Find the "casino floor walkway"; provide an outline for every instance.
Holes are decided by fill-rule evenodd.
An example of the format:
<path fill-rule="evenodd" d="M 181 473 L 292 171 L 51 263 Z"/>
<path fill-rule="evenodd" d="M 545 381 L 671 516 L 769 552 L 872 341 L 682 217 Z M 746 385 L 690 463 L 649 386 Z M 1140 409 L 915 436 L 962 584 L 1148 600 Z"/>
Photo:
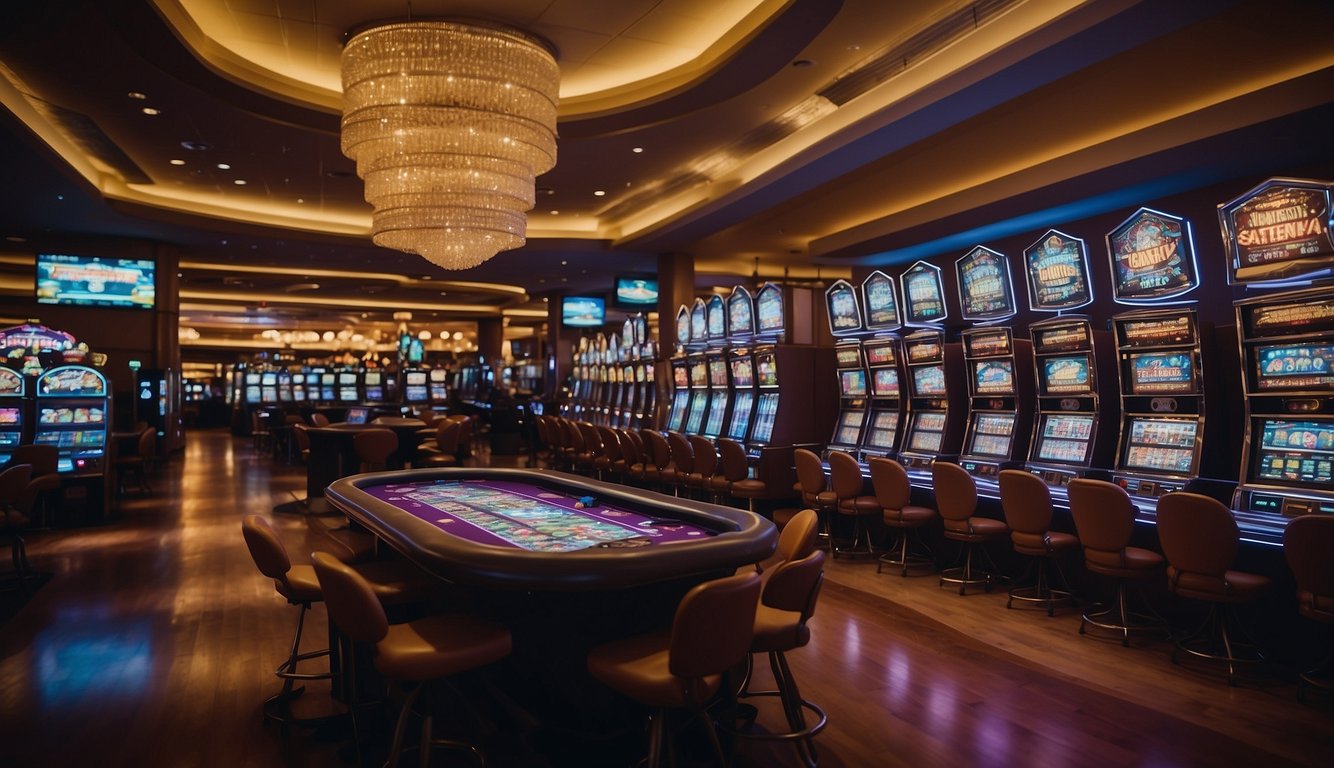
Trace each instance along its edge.
<path fill-rule="evenodd" d="M 295 728 L 285 735 L 260 723 L 259 702 L 278 688 L 271 673 L 290 638 L 292 614 L 254 568 L 239 532 L 242 514 L 267 511 L 303 491 L 302 469 L 274 464 L 244 441 L 218 431 L 191 433 L 185 450 L 155 480 L 156 496 L 123 502 L 116 521 L 98 527 L 31 534 L 28 547 L 34 567 L 53 576 L 0 630 L 0 766 L 340 766 L 339 744 L 318 731 Z M 808 647 L 790 656 L 805 695 L 829 709 L 830 726 L 818 739 L 824 766 L 1334 765 L 1334 706 L 1302 706 L 1290 684 L 1276 682 L 1231 689 L 1218 677 L 1199 676 L 1169 664 L 1166 644 L 1123 647 L 1078 636 L 1078 617 L 1005 610 L 1001 593 L 961 597 L 937 588 L 935 579 L 876 575 L 873 563 L 831 562 Z M 745 746 L 737 761 L 744 766 L 784 765 L 788 752 Z M 277 518 L 295 553 L 301 551 L 307 523 L 297 516 Z M 316 609 L 311 626 L 322 626 L 324 611 Z M 515 764 L 541 764 L 529 754 Z"/>

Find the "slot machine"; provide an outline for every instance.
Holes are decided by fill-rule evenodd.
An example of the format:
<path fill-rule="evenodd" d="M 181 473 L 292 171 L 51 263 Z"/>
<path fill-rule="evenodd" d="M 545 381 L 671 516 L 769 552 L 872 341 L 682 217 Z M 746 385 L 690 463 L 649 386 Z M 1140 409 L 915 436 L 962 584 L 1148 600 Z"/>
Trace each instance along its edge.
<path fill-rule="evenodd" d="M 55 445 L 58 450 L 58 472 L 85 475 L 98 475 L 104 472 L 109 430 L 108 418 L 109 391 L 106 378 L 96 369 L 80 365 L 63 365 L 44 371 L 37 379 L 35 389 L 36 412 L 33 443 Z"/>
<path fill-rule="evenodd" d="M 902 349 L 900 337 L 895 333 L 902 325 L 893 278 L 880 271 L 875 271 L 862 282 L 861 289 L 866 329 L 875 336 L 864 340 L 862 344 L 867 368 L 869 393 L 869 410 L 860 448 L 862 457 L 894 455 L 897 451 L 902 411 L 900 362 Z"/>
<path fill-rule="evenodd" d="M 345 369 L 337 372 L 337 384 L 338 402 L 343 403 L 355 403 L 360 401 L 361 380 L 360 371 L 353 369 Z"/>
<path fill-rule="evenodd" d="M 0 465 L 8 462 L 15 448 L 23 442 L 25 423 L 23 401 L 26 393 L 25 378 L 20 373 L 5 367 L 0 367 Z"/>
<path fill-rule="evenodd" d="M 291 376 L 290 372 L 285 369 L 280 369 L 277 373 L 277 402 L 284 404 L 289 404 L 293 401 Z"/>
<path fill-rule="evenodd" d="M 672 373 L 673 398 L 666 425 L 666 430 L 679 432 L 683 429 L 688 409 L 690 393 L 687 359 L 683 356 L 670 361 Z"/>
<path fill-rule="evenodd" d="M 292 384 L 293 402 L 302 403 L 307 400 L 306 382 L 307 374 L 304 372 L 297 372 L 292 374 Z"/>
<path fill-rule="evenodd" d="M 430 397 L 428 383 L 428 374 L 425 369 L 417 368 L 410 368 L 405 370 L 403 374 L 404 382 L 404 402 L 411 405 L 424 405 L 430 402 Z"/>
<path fill-rule="evenodd" d="M 1105 338 L 1098 345 L 1090 320 L 1084 317 L 1063 316 L 1030 323 L 1036 385 L 1037 418 L 1026 465 L 1056 492 L 1062 493 L 1072 480 L 1083 475 L 1090 467 L 1111 467 L 1115 431 L 1106 427 L 1115 423 L 1116 393 L 1111 383 L 1114 364 L 1110 358 L 1111 344 Z"/>
<path fill-rule="evenodd" d="M 947 345 L 943 329 L 935 325 L 947 319 L 939 267 L 919 260 L 901 275 L 902 304 L 906 325 L 920 327 L 903 338 L 908 393 L 907 424 L 899 459 L 911 477 L 919 482 L 930 476 L 930 464 L 937 458 L 954 459 L 958 454 L 967 405 L 958 344 Z"/>
<path fill-rule="evenodd" d="M 428 370 L 428 387 L 429 401 L 431 405 L 446 405 L 449 399 L 448 384 L 448 369 L 441 367 L 437 367 Z"/>
<path fill-rule="evenodd" d="M 1242 532 L 1272 543 L 1280 542 L 1283 528 L 1292 516 L 1334 512 L 1334 362 L 1334 240 L 1329 229 L 1334 182 L 1272 178 L 1219 208 L 1231 283 L 1258 289 L 1275 287 L 1275 281 L 1312 281 L 1320 287 L 1284 292 L 1236 302 L 1246 415 L 1240 479 L 1232 504 Z"/>
<path fill-rule="evenodd" d="M 774 451 L 800 443 L 812 443 L 823 439 L 816 417 L 817 409 L 808 394 L 814 391 L 818 357 L 814 347 L 785 343 L 789 326 L 788 307 L 783 286 L 766 282 L 755 295 L 754 307 L 755 329 L 753 354 L 756 384 L 755 410 L 746 444 L 748 454 L 761 462 L 756 467 L 756 475 L 774 489 L 786 480 L 785 491 L 791 484 L 784 473 L 791 472 L 791 451 Z M 766 452 L 775 458 L 766 460 Z"/>
<path fill-rule="evenodd" d="M 835 348 L 835 372 L 839 390 L 839 408 L 834 430 L 827 444 L 828 450 L 840 450 L 856 456 L 860 446 L 867 415 L 867 373 L 860 340 L 850 337 L 864 332 L 864 325 L 855 287 L 841 279 L 835 281 L 825 292 L 827 316 L 831 333 L 838 339 Z"/>
<path fill-rule="evenodd" d="M 709 401 L 709 394 L 708 365 L 706 357 L 702 354 L 687 355 L 687 365 L 690 391 L 688 408 L 682 432 L 687 435 L 700 434 L 702 429 Z"/>
<path fill-rule="evenodd" d="M 362 379 L 364 391 L 363 401 L 377 403 L 386 401 L 386 395 L 384 383 L 384 372 L 379 369 L 368 369 L 363 372 Z"/>
<path fill-rule="evenodd" d="M 731 383 L 729 379 L 728 360 L 725 352 L 720 350 L 706 354 L 709 382 L 708 412 L 702 429 L 699 433 L 708 438 L 715 439 L 720 436 L 731 407 Z"/>
<path fill-rule="evenodd" d="M 970 395 L 965 437 L 959 463 L 974 477 L 997 483 L 1000 469 L 1011 460 L 1021 458 L 1028 445 L 1033 394 L 1028 375 L 1032 365 L 1031 350 L 1027 341 L 1014 339 L 1011 327 L 970 328 L 962 332 L 966 375 Z"/>
<path fill-rule="evenodd" d="M 754 415 L 756 399 L 756 380 L 753 354 L 749 347 L 754 337 L 754 315 L 753 302 L 750 292 L 742 285 L 733 288 L 726 301 L 729 348 L 726 352 L 731 384 L 731 411 L 722 436 L 745 444 Z"/>
<path fill-rule="evenodd" d="M 319 378 L 320 388 L 320 400 L 327 403 L 331 403 L 336 401 L 336 387 L 337 377 L 335 373 L 331 371 L 322 371 Z"/>

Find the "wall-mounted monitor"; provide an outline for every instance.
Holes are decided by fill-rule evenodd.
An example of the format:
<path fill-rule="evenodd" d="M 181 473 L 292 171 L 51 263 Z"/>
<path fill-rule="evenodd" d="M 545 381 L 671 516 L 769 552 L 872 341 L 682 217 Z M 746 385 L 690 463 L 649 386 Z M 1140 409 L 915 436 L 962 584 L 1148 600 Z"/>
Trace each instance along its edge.
<path fill-rule="evenodd" d="M 615 277 L 613 300 L 615 306 L 627 309 L 649 311 L 656 310 L 659 294 L 659 286 L 656 278 L 633 277 Z"/>
<path fill-rule="evenodd" d="M 36 257 L 36 298 L 38 303 L 49 304 L 150 309 L 155 306 L 155 261 L 143 259 L 122 259 L 63 254 L 38 253 Z"/>
<path fill-rule="evenodd" d="M 562 298 L 562 325 L 566 327 L 601 327 L 605 321 L 605 302 L 603 298 L 591 297 L 566 296 Z"/>

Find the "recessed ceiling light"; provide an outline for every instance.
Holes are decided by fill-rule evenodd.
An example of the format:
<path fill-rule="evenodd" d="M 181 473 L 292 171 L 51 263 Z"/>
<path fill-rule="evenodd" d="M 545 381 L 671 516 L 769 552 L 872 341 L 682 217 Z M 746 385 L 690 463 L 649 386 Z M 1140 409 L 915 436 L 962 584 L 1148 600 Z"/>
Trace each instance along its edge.
<path fill-rule="evenodd" d="M 600 197 L 606 195 L 606 192 L 603 190 L 596 190 L 592 193 L 596 196 Z"/>
<path fill-rule="evenodd" d="M 557 210 L 551 210 L 550 213 L 552 215 L 559 215 L 559 211 Z"/>
<path fill-rule="evenodd" d="M 542 299 L 544 303 L 548 303 L 549 302 L 549 298 L 547 297 L 543 297 L 543 299 Z"/>
<path fill-rule="evenodd" d="M 244 185 L 248 182 L 247 181 L 243 179 L 237 179 L 232 182 L 236 185 Z"/>
<path fill-rule="evenodd" d="M 218 163 L 216 166 L 217 169 L 222 170 L 228 170 L 232 167 L 226 163 Z"/>
<path fill-rule="evenodd" d="M 180 159 L 172 159 L 168 162 L 174 166 L 182 166 L 186 164 L 184 160 Z"/>
<path fill-rule="evenodd" d="M 132 99 L 139 100 L 146 100 L 147 98 L 146 94 L 139 92 L 135 91 L 127 92 L 127 96 Z"/>
<path fill-rule="evenodd" d="M 144 115 L 155 116 L 161 113 L 157 108 L 149 107 L 145 107 L 141 110 Z"/>
<path fill-rule="evenodd" d="M 644 149 L 641 147 L 635 147 L 631 149 L 633 153 L 643 153 Z"/>
<path fill-rule="evenodd" d="M 563 260 L 560 262 L 561 266 L 566 266 L 568 265 L 568 261 L 567 260 Z"/>
<path fill-rule="evenodd" d="M 304 204 L 305 200 L 302 198 L 297 198 L 296 202 L 299 204 Z"/>

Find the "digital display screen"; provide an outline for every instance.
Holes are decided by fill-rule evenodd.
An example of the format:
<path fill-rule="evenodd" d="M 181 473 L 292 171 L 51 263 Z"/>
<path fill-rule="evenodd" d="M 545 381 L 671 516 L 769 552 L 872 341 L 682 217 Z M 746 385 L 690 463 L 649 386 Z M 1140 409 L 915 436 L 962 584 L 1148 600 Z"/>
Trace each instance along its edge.
<path fill-rule="evenodd" d="M 1080 322 L 1067 325 L 1039 329 L 1035 329 L 1034 338 L 1034 347 L 1036 351 L 1044 353 L 1085 349 L 1091 347 L 1090 328 L 1086 323 Z"/>
<path fill-rule="evenodd" d="M 329 372 L 330 373 L 322 373 L 320 377 L 320 381 L 322 385 L 331 386 L 335 383 L 336 378 L 333 373 Z"/>
<path fill-rule="evenodd" d="M 779 405 L 779 393 L 763 393 L 759 397 L 756 409 L 755 422 L 751 435 L 751 442 L 768 444 L 771 440 L 776 420 L 776 416 Z"/>
<path fill-rule="evenodd" d="M 751 295 L 743 288 L 737 287 L 727 299 L 728 327 L 733 335 L 748 336 L 754 334 L 754 322 Z"/>
<path fill-rule="evenodd" d="M 428 371 L 428 376 L 431 383 L 435 383 L 444 384 L 447 379 L 447 371 L 442 368 L 435 368 Z"/>
<path fill-rule="evenodd" d="M 1321 300 L 1313 298 L 1312 300 L 1293 304 L 1288 303 L 1246 307 L 1245 317 L 1248 336 L 1286 335 L 1334 330 L 1334 299 Z"/>
<path fill-rule="evenodd" d="M 900 393 L 899 377 L 896 368 L 877 368 L 872 371 L 872 395 L 878 397 L 897 397 Z"/>
<path fill-rule="evenodd" d="M 725 338 L 727 334 L 726 319 L 726 308 L 723 300 L 719 295 L 714 295 L 708 301 L 706 307 L 706 314 L 707 336 L 711 339 L 718 339 Z"/>
<path fill-rule="evenodd" d="M 868 365 L 874 366 L 879 365 L 891 365 L 895 364 L 897 358 L 893 344 L 869 344 L 864 347 Z"/>
<path fill-rule="evenodd" d="M 905 314 L 908 323 L 937 323 L 947 318 L 939 269 L 924 262 L 917 262 L 902 275 Z"/>
<path fill-rule="evenodd" d="M 971 436 L 971 449 L 966 452 L 970 455 L 996 457 L 1009 457 L 1013 434 L 1015 416 L 1011 414 L 978 414 L 975 419 Z"/>
<path fill-rule="evenodd" d="M 865 445 L 869 448 L 875 448 L 888 450 L 893 449 L 900 415 L 897 411 L 881 410 L 872 412 L 871 422 L 866 438 Z"/>
<path fill-rule="evenodd" d="M 594 297 L 579 297 L 567 296 L 562 298 L 562 325 L 568 327 L 601 327 L 605 321 L 605 299 Z"/>
<path fill-rule="evenodd" d="M 997 360 L 972 361 L 975 392 L 979 394 L 1013 394 L 1015 385 L 1013 363 L 1011 359 Z"/>
<path fill-rule="evenodd" d="M 840 395 L 845 398 L 856 398 L 865 397 L 867 393 L 866 378 L 865 372 L 859 368 L 852 370 L 839 370 Z"/>
<path fill-rule="evenodd" d="M 340 387 L 338 391 L 339 400 L 345 402 L 355 402 L 358 398 L 358 393 L 356 387 Z"/>
<path fill-rule="evenodd" d="M 258 385 L 260 382 L 260 375 L 256 372 L 247 372 L 244 377 L 244 383 L 248 385 Z"/>
<path fill-rule="evenodd" d="M 856 446 L 860 439 L 861 430 L 865 419 L 865 411 L 843 411 L 840 416 L 833 443 L 846 446 Z"/>
<path fill-rule="evenodd" d="M 707 363 L 703 360 L 698 360 L 689 362 L 689 382 L 692 387 L 703 387 L 707 385 Z"/>
<path fill-rule="evenodd" d="M 416 386 L 425 385 L 427 382 L 427 374 L 423 371 L 408 371 L 405 375 L 405 383 L 409 386 Z"/>
<path fill-rule="evenodd" d="M 691 315 L 688 308 L 683 306 L 679 308 L 676 320 L 676 332 L 678 343 L 685 344 L 690 342 L 690 322 Z"/>
<path fill-rule="evenodd" d="M 1295 344 L 1291 345 L 1262 346 L 1254 349 L 1257 388 L 1261 390 L 1274 390 L 1281 389 L 1296 390 L 1329 389 L 1334 386 L 1334 372 L 1330 369 L 1334 360 L 1334 345 L 1322 344 L 1318 345 Z"/>
<path fill-rule="evenodd" d="M 428 388 L 424 385 L 409 385 L 405 387 L 405 400 L 412 402 L 422 402 L 428 400 Z M 340 397 L 340 399 L 347 400 L 355 400 L 355 390 L 353 390 L 352 397 Z M 330 399 L 327 394 L 325 399 Z"/>
<path fill-rule="evenodd" d="M 744 440 L 749 426 L 751 408 L 754 401 L 754 393 L 747 391 L 738 391 L 736 395 L 733 411 L 727 432 L 729 438 L 740 441 Z"/>
<path fill-rule="evenodd" d="M 1039 369 L 1043 394 L 1086 394 L 1091 392 L 1090 371 L 1090 360 L 1088 354 L 1045 358 L 1040 360 Z"/>
<path fill-rule="evenodd" d="M 1158 319 L 1117 321 L 1120 332 L 1120 343 L 1123 346 L 1144 347 L 1193 343 L 1196 337 L 1191 314 L 1184 313 L 1177 315 Z"/>
<path fill-rule="evenodd" d="M 941 413 L 921 413 L 916 416 L 913 423 L 908 442 L 909 450 L 931 453 L 939 453 L 943 442 L 943 433 L 945 425 L 945 415 Z"/>
<path fill-rule="evenodd" d="M 369 386 L 379 386 L 382 382 L 382 373 L 379 371 L 366 371 L 364 375 L 365 384 Z"/>
<path fill-rule="evenodd" d="M 866 313 L 866 326 L 871 329 L 895 329 L 901 324 L 893 279 L 878 271 L 873 273 L 863 282 L 862 289 Z"/>
<path fill-rule="evenodd" d="M 1124 469 L 1138 469 L 1153 472 L 1177 474 L 1187 474 L 1192 471 L 1195 452 L 1195 444 L 1199 423 L 1193 420 L 1168 419 L 1145 417 L 1131 417 L 1124 464 Z"/>
<path fill-rule="evenodd" d="M 1091 415 L 1079 415 L 1049 414 L 1044 416 L 1039 432 L 1039 440 L 1035 456 L 1039 460 L 1075 464 L 1086 464 L 1095 418 Z"/>
<path fill-rule="evenodd" d="M 699 434 L 703 423 L 703 419 L 708 401 L 707 393 L 698 391 L 691 394 L 690 405 L 684 430 L 688 434 Z"/>
<path fill-rule="evenodd" d="M 721 432 L 726 411 L 726 392 L 714 391 L 710 400 L 708 417 L 703 430 L 704 435 L 711 438 L 716 438 Z"/>
<path fill-rule="evenodd" d="M 61 254 L 36 254 L 36 297 L 38 303 L 89 306 L 152 309 L 155 303 L 155 262 L 151 260 L 103 258 Z"/>
<path fill-rule="evenodd" d="M 260 389 L 258 385 L 252 385 L 244 387 L 244 395 L 246 403 L 256 403 L 260 402 Z"/>
<path fill-rule="evenodd" d="M 1310 484 L 1328 486 L 1334 482 L 1334 422 L 1308 420 L 1258 419 L 1260 444 L 1254 460 L 1254 474 L 1257 479 L 1296 484 Z"/>
<path fill-rule="evenodd" d="M 42 375 L 38 381 L 37 388 L 37 397 L 100 397 L 106 395 L 106 381 L 99 373 L 91 369 L 79 367 L 63 367 L 53 369 Z"/>
<path fill-rule="evenodd" d="M 21 421 L 21 409 L 17 407 L 4 407 L 0 409 L 0 425 L 4 426 L 13 425 L 18 425 Z"/>
<path fill-rule="evenodd" d="M 1130 371 L 1131 393 L 1136 394 L 1166 393 L 1187 394 L 1195 392 L 1194 372 L 1191 354 L 1186 352 L 1150 353 L 1132 354 L 1127 358 Z"/>
<path fill-rule="evenodd" d="M 779 383 L 779 376 L 777 370 L 775 358 L 773 354 L 756 354 L 755 358 L 757 374 L 758 385 L 762 387 L 776 387 Z"/>
<path fill-rule="evenodd" d="M 678 389 L 687 387 L 689 383 L 688 371 L 685 365 L 672 365 L 673 381 L 674 387 Z"/>
<path fill-rule="evenodd" d="M 734 386 L 738 388 L 751 387 L 754 385 L 754 372 L 752 359 L 748 356 L 734 357 L 730 361 L 732 377 Z"/>
<path fill-rule="evenodd" d="M 996 331 L 998 332 L 968 333 L 964 337 L 968 357 L 987 357 L 1010 354 L 1012 345 L 1010 334 L 1005 331 Z"/>
<path fill-rule="evenodd" d="M 634 308 L 656 308 L 659 295 L 658 279 L 650 278 L 617 277 L 615 281 L 614 298 L 615 303 L 622 306 Z"/>
<path fill-rule="evenodd" d="M 947 392 L 945 380 L 945 373 L 942 365 L 913 367 L 912 372 L 915 396 L 926 396 L 945 395 Z"/>
<path fill-rule="evenodd" d="M 1039 241 L 1025 250 L 1024 256 L 1028 279 L 1030 308 L 1039 311 L 1056 311 L 1083 306 L 1091 302 L 1092 298 L 1086 249 L 1083 240 L 1050 229 Z"/>
<path fill-rule="evenodd" d="M 1199 284 L 1189 226 L 1184 219 L 1146 209 L 1141 209 L 1107 236 L 1107 245 L 1112 264 L 1114 293 L 1119 300 L 1142 301 L 1180 295 L 1191 290 Z"/>
<path fill-rule="evenodd" d="M 684 423 L 687 407 L 689 395 L 689 391 L 683 389 L 677 391 L 674 395 L 669 418 L 669 424 L 668 429 L 672 431 L 680 431 Z"/>
<path fill-rule="evenodd" d="M 1004 255 L 979 245 L 955 263 L 956 273 L 960 290 L 963 318 L 971 320 L 981 320 L 1002 318 L 1012 316 L 1016 312 L 1008 262 Z"/>
<path fill-rule="evenodd" d="M 369 418 L 369 410 L 365 408 L 348 408 L 344 421 L 349 424 L 366 424 Z"/>
<path fill-rule="evenodd" d="M 778 333 L 784 330 L 784 322 L 783 299 L 781 289 L 773 285 L 767 285 L 758 292 L 755 302 L 755 309 L 758 332 L 762 334 Z"/>
<path fill-rule="evenodd" d="M 852 286 L 845 281 L 839 279 L 826 292 L 826 299 L 828 311 L 828 316 L 831 332 L 835 335 L 861 330 L 862 324 L 856 293 Z"/>
<path fill-rule="evenodd" d="M 53 408 L 44 407 L 39 409 L 38 420 L 39 424 L 63 424 L 104 423 L 104 412 L 102 408 L 88 407 L 79 407 L 69 408 L 65 407 Z"/>
<path fill-rule="evenodd" d="M 860 367 L 861 363 L 861 354 L 859 348 L 855 346 L 844 346 L 835 348 L 836 358 L 836 364 L 838 368 L 843 368 Z"/>
<path fill-rule="evenodd" d="M 939 343 L 932 341 L 925 342 L 913 342 L 906 344 L 908 361 L 912 363 L 929 361 L 941 359 L 942 355 L 942 348 Z"/>
<path fill-rule="evenodd" d="M 0 396 L 8 396 L 21 395 L 23 391 L 23 378 L 16 372 L 7 368 L 0 368 Z"/>
<path fill-rule="evenodd" d="M 277 382 L 277 377 L 276 373 L 270 372 L 266 372 L 261 375 L 261 385 L 267 387 L 275 386 Z"/>
<path fill-rule="evenodd" d="M 728 368 L 726 360 L 722 358 L 711 358 L 708 362 L 708 367 L 710 384 L 715 387 L 726 387 L 728 383 Z"/>

